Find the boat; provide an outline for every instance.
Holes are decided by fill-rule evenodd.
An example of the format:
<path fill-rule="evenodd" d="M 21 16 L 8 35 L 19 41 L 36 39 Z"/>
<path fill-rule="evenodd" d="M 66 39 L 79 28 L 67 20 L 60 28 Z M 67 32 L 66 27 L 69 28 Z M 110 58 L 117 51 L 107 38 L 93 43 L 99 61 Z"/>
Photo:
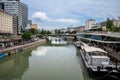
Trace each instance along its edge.
<path fill-rule="evenodd" d="M 81 48 L 81 42 L 77 41 L 78 42 L 74 42 L 74 44 L 77 48 Z"/>
<path fill-rule="evenodd" d="M 116 69 L 118 68 L 115 68 L 119 66 L 113 65 L 115 64 L 111 61 L 110 57 L 107 56 L 107 52 L 100 48 L 94 47 L 95 46 L 90 46 L 82 42 L 80 43 L 83 44 L 79 47 L 81 47 L 80 52 L 83 62 L 90 77 L 97 79 L 102 80 L 110 76 L 111 78 L 111 76 L 115 77 L 119 80 L 120 78 L 120 71 Z"/>
<path fill-rule="evenodd" d="M 0 53 L 0 58 L 3 58 L 7 56 L 5 53 Z"/>

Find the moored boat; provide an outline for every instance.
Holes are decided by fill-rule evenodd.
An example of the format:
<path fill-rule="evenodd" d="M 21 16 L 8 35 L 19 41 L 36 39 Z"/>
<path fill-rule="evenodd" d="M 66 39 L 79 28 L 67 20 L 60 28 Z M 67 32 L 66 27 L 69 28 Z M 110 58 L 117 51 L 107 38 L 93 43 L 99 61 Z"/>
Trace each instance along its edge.
<path fill-rule="evenodd" d="M 3 58 L 7 56 L 5 53 L 0 53 L 0 58 Z"/>
<path fill-rule="evenodd" d="M 119 78 L 120 72 L 119 70 L 117 70 L 116 66 L 107 55 L 107 52 L 100 48 L 95 48 L 97 47 L 90 46 L 82 42 L 81 43 L 82 44 L 81 46 L 80 53 L 81 51 L 81 56 L 85 65 L 86 68 L 91 78 L 92 77 L 98 79 L 103 79 L 109 76 L 114 76 L 118 78 L 119 80 L 120 76 Z"/>
<path fill-rule="evenodd" d="M 78 48 L 82 47 L 79 45 L 81 45 L 80 42 L 74 42 L 74 45 Z"/>

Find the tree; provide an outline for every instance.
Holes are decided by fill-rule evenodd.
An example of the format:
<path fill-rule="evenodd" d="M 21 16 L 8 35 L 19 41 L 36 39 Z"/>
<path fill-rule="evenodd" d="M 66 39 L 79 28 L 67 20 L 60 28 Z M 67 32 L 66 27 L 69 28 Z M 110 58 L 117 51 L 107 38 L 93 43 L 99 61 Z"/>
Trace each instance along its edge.
<path fill-rule="evenodd" d="M 25 40 L 30 40 L 32 35 L 30 34 L 32 33 L 26 32 L 22 34 L 22 38 Z"/>
<path fill-rule="evenodd" d="M 113 31 L 113 20 L 111 20 L 108 18 L 107 17 L 106 26 L 107 30 L 109 31 Z"/>
<path fill-rule="evenodd" d="M 50 31 L 46 31 L 46 34 L 51 34 L 51 32 Z"/>
<path fill-rule="evenodd" d="M 115 26 L 114 31 L 115 32 L 120 32 L 120 27 Z"/>
<path fill-rule="evenodd" d="M 42 29 L 40 33 L 44 35 L 47 34 L 51 34 L 51 31 Z"/>
<path fill-rule="evenodd" d="M 33 35 L 37 34 L 38 32 L 35 28 L 31 28 L 30 30 L 29 28 L 29 32 Z"/>
<path fill-rule="evenodd" d="M 42 29 L 41 34 L 46 34 L 46 30 Z"/>

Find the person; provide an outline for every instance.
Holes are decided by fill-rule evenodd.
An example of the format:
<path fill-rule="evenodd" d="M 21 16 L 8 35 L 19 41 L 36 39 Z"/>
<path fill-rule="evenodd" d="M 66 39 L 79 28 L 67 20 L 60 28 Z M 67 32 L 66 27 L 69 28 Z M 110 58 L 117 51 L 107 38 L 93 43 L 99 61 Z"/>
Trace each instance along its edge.
<path fill-rule="evenodd" d="M 97 66 L 97 71 L 100 71 L 101 67 L 102 66 Z"/>

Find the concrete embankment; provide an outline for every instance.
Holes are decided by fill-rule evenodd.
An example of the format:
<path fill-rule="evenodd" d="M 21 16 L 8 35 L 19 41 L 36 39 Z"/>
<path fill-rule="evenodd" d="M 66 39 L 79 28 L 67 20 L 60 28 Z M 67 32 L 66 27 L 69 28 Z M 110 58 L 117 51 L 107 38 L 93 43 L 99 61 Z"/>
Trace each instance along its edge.
<path fill-rule="evenodd" d="M 30 43 L 22 45 L 15 46 L 7 48 L 2 49 L 1 48 L 0 53 L 3 53 L 7 55 L 16 54 L 18 52 L 31 48 L 45 43 L 47 41 L 44 39 L 43 39 Z"/>

